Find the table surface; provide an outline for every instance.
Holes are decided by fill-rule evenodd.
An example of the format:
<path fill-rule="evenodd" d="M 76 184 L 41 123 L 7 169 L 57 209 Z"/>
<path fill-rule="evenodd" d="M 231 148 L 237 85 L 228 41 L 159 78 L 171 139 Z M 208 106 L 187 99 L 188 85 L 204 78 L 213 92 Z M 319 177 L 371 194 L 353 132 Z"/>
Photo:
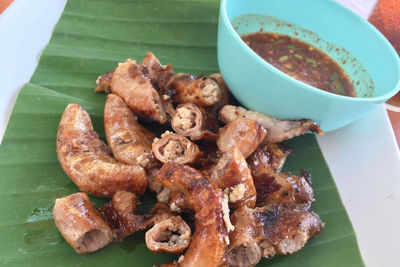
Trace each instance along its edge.
<path fill-rule="evenodd" d="M 363 118 L 348 126 L 318 138 L 319 144 L 337 185 L 344 204 L 348 212 L 356 232 L 362 256 L 367 266 L 382 266 L 391 267 L 399 266 L 397 261 L 398 247 L 398 241 L 400 237 L 400 166 L 400 155 L 385 107 L 381 104 Z M 21 87 L 29 80 L 37 65 L 41 52 L 48 42 L 52 31 L 62 12 L 66 0 L 42 0 L 38 1 L 22 0 L 15 0 L 0 16 L 0 33 L 3 37 L 0 43 L 0 78 L 3 83 L 0 92 L 0 140 L 1 138 L 17 95 Z M 365 17 L 373 5 L 374 0 L 353 0 L 350 7 L 357 12 Z M 0 0 L 0 10 L 5 2 Z M 348 5 L 350 1 L 338 0 Z M 30 40 L 27 47 L 25 40 Z"/>

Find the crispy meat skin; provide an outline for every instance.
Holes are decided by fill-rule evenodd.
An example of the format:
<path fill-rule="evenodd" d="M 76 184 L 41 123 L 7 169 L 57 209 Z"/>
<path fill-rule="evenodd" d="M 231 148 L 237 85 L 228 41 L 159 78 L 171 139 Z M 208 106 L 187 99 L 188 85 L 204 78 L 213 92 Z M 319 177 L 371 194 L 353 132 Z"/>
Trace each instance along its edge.
<path fill-rule="evenodd" d="M 173 93 L 172 98 L 174 103 L 193 103 L 200 106 L 204 107 L 208 107 L 213 105 L 220 101 L 222 97 L 221 89 L 219 84 L 215 79 L 208 77 L 198 77 L 188 74 L 180 73 L 175 75 L 173 83 L 171 84 L 171 88 Z"/>
<path fill-rule="evenodd" d="M 86 193 L 76 193 L 56 200 L 53 212 L 53 216 L 57 227 L 63 237 L 78 254 L 85 254 L 93 252 L 106 246 L 112 242 L 112 232 L 108 224 L 100 217 L 98 212 L 91 202 Z"/>
<path fill-rule="evenodd" d="M 182 252 L 189 246 L 190 242 L 191 232 L 190 228 L 183 219 L 179 216 L 175 216 L 168 219 L 164 220 L 155 224 L 151 229 L 146 232 L 145 237 L 146 246 L 154 253 L 162 253 L 164 252 L 177 254 Z"/>
<path fill-rule="evenodd" d="M 218 147 L 222 152 L 226 152 L 228 150 L 233 146 L 237 147 L 246 159 L 258 146 L 262 141 L 267 134 L 267 132 L 261 125 L 261 124 L 254 120 L 244 119 L 238 119 L 227 124 L 224 128 L 220 129 L 220 134 L 217 143 Z"/>
<path fill-rule="evenodd" d="M 99 210 L 102 217 L 110 226 L 115 233 L 114 236 L 115 241 L 121 241 L 127 237 L 140 230 L 143 230 L 154 225 L 154 223 L 167 219 L 173 216 L 166 205 L 162 203 L 157 203 L 152 209 L 149 214 L 140 215 L 135 213 L 136 212 L 137 198 L 135 194 L 123 191 L 119 191 L 113 196 L 111 201 L 102 206 Z"/>
<path fill-rule="evenodd" d="M 165 132 L 165 133 L 161 135 L 161 139 L 155 139 L 152 145 L 152 150 L 156 158 L 160 161 L 164 163 L 169 162 L 174 162 L 182 164 L 192 164 L 196 162 L 201 155 L 201 153 L 197 145 L 188 140 L 187 138 L 180 134 L 173 133 L 169 132 Z"/>
<path fill-rule="evenodd" d="M 241 118 L 245 118 L 249 119 L 256 120 L 268 131 L 268 133 L 263 143 L 278 143 L 292 138 L 298 136 L 302 135 L 309 131 L 315 132 L 320 135 L 323 135 L 323 132 L 320 128 L 316 123 L 312 121 L 307 119 L 299 120 L 280 120 L 274 117 L 258 112 L 244 109 L 243 107 L 239 107 L 230 105 L 225 105 L 219 112 L 219 117 L 222 122 L 228 123 Z"/>
<path fill-rule="evenodd" d="M 104 124 L 107 141 L 116 159 L 119 161 L 129 165 L 136 164 L 146 167 L 153 159 L 152 151 L 151 148 L 155 135 L 137 122 L 137 118 L 125 103 L 119 96 L 113 94 L 109 94 L 106 99 L 104 111 Z"/>
<path fill-rule="evenodd" d="M 147 185 L 147 181 L 145 172 L 143 168 L 137 165 L 127 165 L 117 162 L 112 156 L 110 149 L 99 139 L 97 134 L 93 129 L 92 123 L 89 116 L 79 105 L 73 104 L 69 104 L 66 108 L 62 116 L 58 127 L 57 138 L 57 151 L 59 162 L 66 173 L 70 178 L 80 189 L 80 190 L 99 197 L 110 197 L 117 191 L 123 190 L 133 192 L 140 195 L 144 193 Z"/>
<path fill-rule="evenodd" d="M 256 197 L 256 189 L 253 182 L 253 178 L 250 170 L 247 164 L 246 160 L 236 146 L 234 146 L 227 150 L 223 155 L 211 173 L 211 177 L 218 185 L 221 189 L 228 192 L 229 196 L 229 203 L 231 207 L 235 209 L 242 206 L 247 206 L 251 208 L 255 207 Z"/>
<path fill-rule="evenodd" d="M 171 127 L 178 133 L 188 137 L 193 141 L 202 139 L 211 140 L 217 139 L 218 125 L 216 118 L 207 113 L 203 108 L 199 107 L 192 103 L 185 103 L 177 106 L 174 114 L 171 120 Z"/>
<path fill-rule="evenodd" d="M 241 207 L 234 212 L 231 217 L 231 221 L 235 226 L 235 230 L 229 234 L 231 242 L 228 251 L 228 262 L 230 266 L 253 266 L 260 260 L 261 256 L 267 257 L 271 257 L 277 253 L 284 254 L 291 254 L 300 250 L 306 243 L 311 238 L 320 232 L 323 228 L 324 224 L 316 213 L 310 211 L 308 205 L 284 204 L 273 204 L 268 206 L 251 209 L 247 207 Z"/>
<path fill-rule="evenodd" d="M 269 153 L 268 150 L 264 150 L 264 148 L 260 148 L 248 158 L 249 167 L 250 167 L 257 193 L 257 199 L 256 206 L 262 206 L 274 203 L 295 203 L 311 205 L 314 200 L 313 192 L 308 175 L 297 176 L 290 173 L 277 173 L 281 164 L 277 161 L 271 160 L 270 155 L 266 155 L 265 152 Z M 275 150 L 275 155 L 279 153 L 275 146 L 270 151 Z"/>
<path fill-rule="evenodd" d="M 149 216 L 144 216 L 135 214 L 137 202 L 137 198 L 135 194 L 129 192 L 121 191 L 117 191 L 112 198 L 110 202 L 102 206 L 99 210 L 101 215 L 104 219 L 111 227 L 115 233 L 115 241 L 121 241 L 130 235 L 137 231 L 145 229 L 147 227 L 148 221 L 151 217 Z"/>
<path fill-rule="evenodd" d="M 251 163 L 252 172 L 257 173 L 255 174 L 262 173 L 280 173 L 285 161 L 287 156 L 294 150 L 289 147 L 283 144 L 277 143 L 269 143 L 271 144 L 263 145 L 259 146 L 249 158 L 247 159 L 249 163 Z"/>
<path fill-rule="evenodd" d="M 95 91 L 100 92 L 113 93 L 121 97 L 137 115 L 145 119 L 156 121 L 161 124 L 165 123 L 167 119 L 166 112 L 171 112 L 172 103 L 163 99 L 162 95 L 166 93 L 168 87 L 172 82 L 174 77 L 174 73 L 170 65 L 162 66 L 153 53 L 148 52 L 140 65 L 129 59 L 125 62 L 120 64 L 115 70 L 108 72 L 97 79 Z"/>
<path fill-rule="evenodd" d="M 106 73 L 101 76 L 99 76 L 96 82 L 96 85 L 95 92 L 101 92 L 110 93 L 111 91 L 110 85 L 114 72 L 114 70 L 113 70 Z"/>
<path fill-rule="evenodd" d="M 120 64 L 115 70 L 110 85 L 112 93 L 121 97 L 124 101 L 132 110 L 137 115 L 143 118 L 163 124 L 168 120 L 164 108 L 163 102 L 157 90 L 151 82 L 150 78 L 143 73 L 143 67 L 130 59 L 129 59 L 125 62 Z"/>
<path fill-rule="evenodd" d="M 210 266 L 226 266 L 225 260 L 227 229 L 223 217 L 223 194 L 216 184 L 196 170 L 187 166 L 175 163 L 166 163 L 160 170 L 156 178 L 162 185 L 173 191 L 183 192 L 186 197 L 188 205 L 196 212 L 195 217 L 195 231 L 193 235 L 191 243 L 185 254 L 183 259 L 178 266 L 200 266 L 205 267 Z"/>
<path fill-rule="evenodd" d="M 147 77 L 149 77 L 153 85 L 161 92 L 165 92 L 167 87 L 173 82 L 174 78 L 174 72 L 171 68 L 170 64 L 163 66 L 155 56 L 152 52 L 147 52 L 142 62 L 142 66 L 143 72 Z"/>

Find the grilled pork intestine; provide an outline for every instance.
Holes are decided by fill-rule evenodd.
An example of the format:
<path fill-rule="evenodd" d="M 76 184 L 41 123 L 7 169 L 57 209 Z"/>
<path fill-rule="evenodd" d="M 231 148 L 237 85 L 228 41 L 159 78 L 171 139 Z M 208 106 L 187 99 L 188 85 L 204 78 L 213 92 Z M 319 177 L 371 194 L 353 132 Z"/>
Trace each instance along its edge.
<path fill-rule="evenodd" d="M 113 94 L 109 94 L 106 99 L 104 111 L 104 124 L 107 141 L 113 153 L 115 158 L 119 161 L 129 165 L 136 164 L 146 167 L 154 161 L 154 159 L 151 148 L 155 135 L 138 123 L 137 118 L 134 114 L 120 97 Z"/>
<path fill-rule="evenodd" d="M 53 211 L 53 216 L 57 227 L 63 237 L 77 253 L 82 254 L 90 253 L 98 250 L 110 244 L 114 238 L 110 227 L 100 216 L 97 210 L 91 202 L 86 193 L 76 193 L 56 200 Z"/>
<path fill-rule="evenodd" d="M 152 53 L 147 53 L 142 63 L 137 65 L 136 61 L 129 59 L 122 63 L 120 63 L 116 69 L 105 74 L 97 79 L 97 83 L 96 92 L 103 92 L 116 94 L 122 98 L 132 110 L 137 115 L 143 118 L 163 124 L 167 121 L 167 116 L 166 111 L 170 111 L 171 107 L 171 103 L 164 100 L 164 93 L 166 93 L 166 89 L 173 79 L 173 72 L 170 65 L 166 66 L 162 66 L 158 60 Z"/>
<path fill-rule="evenodd" d="M 279 162 L 283 160 L 285 152 L 277 147 L 271 145 L 269 150 L 264 148 L 259 148 L 249 157 L 248 161 L 257 193 L 257 199 L 256 206 L 262 206 L 274 203 L 295 203 L 311 205 L 314 200 L 312 187 L 311 186 L 311 179 L 309 174 L 303 171 L 301 177 L 287 172 L 278 173 L 282 164 L 283 163 Z M 277 161 L 270 157 L 272 152 L 274 155 L 278 155 Z"/>
<path fill-rule="evenodd" d="M 147 245 L 148 249 L 155 253 L 162 253 L 164 252 L 177 254 L 182 252 L 188 247 L 190 243 L 191 233 L 190 227 L 186 223 L 180 216 L 174 216 L 169 219 L 163 220 L 155 224 L 151 229 L 146 232 L 145 237 L 146 247 Z"/>
<path fill-rule="evenodd" d="M 142 71 L 150 80 L 152 84 L 156 87 L 156 89 L 162 93 L 166 92 L 167 87 L 173 82 L 174 78 L 174 73 L 172 69 L 170 64 L 166 65 L 162 65 L 152 52 L 147 52 L 143 60 L 141 65 Z"/>
<path fill-rule="evenodd" d="M 250 170 L 245 159 L 237 147 L 233 146 L 223 154 L 219 161 L 211 172 L 211 177 L 218 185 L 222 190 L 228 194 L 230 207 L 235 209 L 242 206 L 247 206 L 251 208 L 255 207 L 256 197 L 256 190 Z"/>
<path fill-rule="evenodd" d="M 271 144 L 261 145 L 254 151 L 254 153 L 249 156 L 247 160 L 251 164 L 252 172 L 257 174 L 262 173 L 280 173 L 285 161 L 287 157 L 293 150 L 289 147 L 283 144 L 277 143 L 269 143 Z"/>
<path fill-rule="evenodd" d="M 203 108 L 199 107 L 192 103 L 185 103 L 177 106 L 174 115 L 171 120 L 171 126 L 174 130 L 176 132 L 190 138 L 192 140 L 198 140 L 202 139 L 211 140 L 217 139 L 218 125 L 216 118 L 208 114 Z"/>
<path fill-rule="evenodd" d="M 109 71 L 102 75 L 98 77 L 98 78 L 96 81 L 96 85 L 95 92 L 102 92 L 109 93 L 111 92 L 111 88 L 110 86 L 112 78 L 114 74 L 114 70 L 110 71 Z"/>
<path fill-rule="evenodd" d="M 223 152 L 228 151 L 231 147 L 236 146 L 240 151 L 245 158 L 246 158 L 255 150 L 265 137 L 267 135 L 267 131 L 261 126 L 261 124 L 254 120 L 244 119 L 238 119 L 227 124 L 224 128 L 220 129 L 220 134 L 217 140 L 217 144 L 219 149 Z"/>
<path fill-rule="evenodd" d="M 57 155 L 62 168 L 74 183 L 78 186 L 80 190 L 99 197 L 110 197 L 118 190 L 129 191 L 140 195 L 144 193 L 147 185 L 146 175 L 144 169 L 138 165 L 127 165 L 117 162 L 112 156 L 111 150 L 99 138 L 97 134 L 93 129 L 92 123 L 89 116 L 79 105 L 73 104 L 69 104 L 66 108 L 62 116 L 58 127 L 57 138 Z"/>
<path fill-rule="evenodd" d="M 248 110 L 242 107 L 235 106 L 229 105 L 225 105 L 219 112 L 219 119 L 225 123 L 229 123 L 236 120 L 244 118 L 255 120 L 259 122 L 268 132 L 267 136 L 264 140 L 264 143 L 278 143 L 292 138 L 298 136 L 302 135 L 309 131 L 315 132 L 320 135 L 323 135 L 323 132 L 317 124 L 311 120 L 306 119 L 300 120 L 280 120 L 274 117 L 259 112 Z"/>
<path fill-rule="evenodd" d="M 152 150 L 156 159 L 164 163 L 169 162 L 174 162 L 182 164 L 193 164 L 198 160 L 201 155 L 201 153 L 197 145 L 188 140 L 187 138 L 180 134 L 172 133 L 168 131 L 161 135 L 161 139 L 155 139 L 152 145 Z"/>
<path fill-rule="evenodd" d="M 232 222 L 235 227 L 234 231 L 230 233 L 230 238 L 231 242 L 227 254 L 228 266 L 238 266 L 242 267 L 253 266 L 263 257 L 269 258 L 273 256 L 277 253 L 282 254 L 291 254 L 300 250 L 307 242 L 311 238 L 317 234 L 323 229 L 324 225 L 317 214 L 311 211 L 307 205 L 287 204 L 274 204 L 266 206 L 252 209 L 246 207 L 242 207 L 234 212 L 231 217 Z"/>
<path fill-rule="evenodd" d="M 216 79 L 209 77 L 198 77 L 188 74 L 183 73 L 179 73 L 175 75 L 173 83 L 171 85 L 171 89 L 173 94 L 172 97 L 174 103 L 192 103 L 204 107 L 208 107 L 213 105 L 220 101 L 222 97 L 221 87 Z"/>
<path fill-rule="evenodd" d="M 229 209 L 223 194 L 216 184 L 198 171 L 188 166 L 175 163 L 165 163 L 155 178 L 164 186 L 170 190 L 184 193 L 186 197 L 188 205 L 195 211 L 195 231 L 190 245 L 179 264 L 179 266 L 201 266 L 205 267 L 210 266 L 226 266 L 225 257 L 228 238 L 228 232 L 227 227 L 230 227 L 229 214 Z"/>
<path fill-rule="evenodd" d="M 127 104 L 135 114 L 143 118 L 151 121 L 155 121 L 161 124 L 166 123 L 167 118 L 162 99 L 158 92 L 147 76 L 143 72 L 143 68 L 134 61 L 129 59 L 125 62 L 120 64 L 115 70 L 110 84 L 111 92 L 121 97 Z"/>
<path fill-rule="evenodd" d="M 113 196 L 111 201 L 102 206 L 99 210 L 101 215 L 104 219 L 111 227 L 114 233 L 114 241 L 122 241 L 127 237 L 138 231 L 143 230 L 154 225 L 156 223 L 170 218 L 174 216 L 166 205 L 162 203 L 157 203 L 148 214 L 141 215 L 136 213 L 137 199 L 136 195 L 132 193 L 123 191 L 119 191 Z"/>

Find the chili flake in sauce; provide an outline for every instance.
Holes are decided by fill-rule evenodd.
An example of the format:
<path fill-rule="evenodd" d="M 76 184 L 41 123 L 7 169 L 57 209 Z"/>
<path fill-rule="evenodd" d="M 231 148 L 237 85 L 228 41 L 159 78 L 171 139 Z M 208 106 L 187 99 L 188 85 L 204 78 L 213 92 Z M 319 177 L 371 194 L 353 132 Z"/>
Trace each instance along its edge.
<path fill-rule="evenodd" d="M 298 80 L 317 88 L 336 94 L 354 97 L 357 96 L 354 85 L 348 76 L 344 71 L 330 56 L 318 49 L 308 44 L 290 36 L 273 33 L 258 32 L 241 36 L 245 43 L 262 58 L 272 65 L 288 75 Z"/>

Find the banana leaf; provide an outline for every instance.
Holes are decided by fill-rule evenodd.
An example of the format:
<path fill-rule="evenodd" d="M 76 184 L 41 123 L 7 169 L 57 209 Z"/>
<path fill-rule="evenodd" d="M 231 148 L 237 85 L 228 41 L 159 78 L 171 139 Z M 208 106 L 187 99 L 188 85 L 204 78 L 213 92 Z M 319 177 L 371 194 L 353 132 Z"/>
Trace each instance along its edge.
<path fill-rule="evenodd" d="M 48 45 L 41 56 L 39 64 L 31 80 L 21 90 L 12 113 L 0 150 L 0 264 L 7 266 L 148 266 L 169 262 L 177 257 L 163 254 L 154 255 L 145 247 L 143 231 L 136 233 L 122 243 L 114 244 L 91 255 L 77 255 L 58 233 L 52 218 L 52 210 L 55 199 L 79 191 L 62 170 L 57 159 L 55 146 L 57 126 L 61 115 L 67 104 L 74 103 L 82 105 L 91 116 L 95 129 L 104 141 L 103 112 L 105 95 L 94 93 L 95 79 L 129 57 L 141 61 L 147 51 L 153 51 L 163 64 L 171 63 L 176 73 L 185 72 L 196 74 L 218 72 L 216 47 L 219 0 L 69 0 Z M 364 266 L 358 248 L 355 234 L 332 177 L 314 136 L 308 135 L 291 140 L 288 144 L 297 150 L 285 163 L 285 169 L 297 173 L 302 168 L 312 173 L 316 201 L 313 208 L 327 225 L 322 233 L 311 240 L 303 250 L 292 255 L 263 259 L 257 266 Z M 141 210 L 145 211 L 154 203 L 155 195 L 147 192 L 141 199 Z M 100 205 L 107 200 L 92 198 L 96 205 Z"/>

